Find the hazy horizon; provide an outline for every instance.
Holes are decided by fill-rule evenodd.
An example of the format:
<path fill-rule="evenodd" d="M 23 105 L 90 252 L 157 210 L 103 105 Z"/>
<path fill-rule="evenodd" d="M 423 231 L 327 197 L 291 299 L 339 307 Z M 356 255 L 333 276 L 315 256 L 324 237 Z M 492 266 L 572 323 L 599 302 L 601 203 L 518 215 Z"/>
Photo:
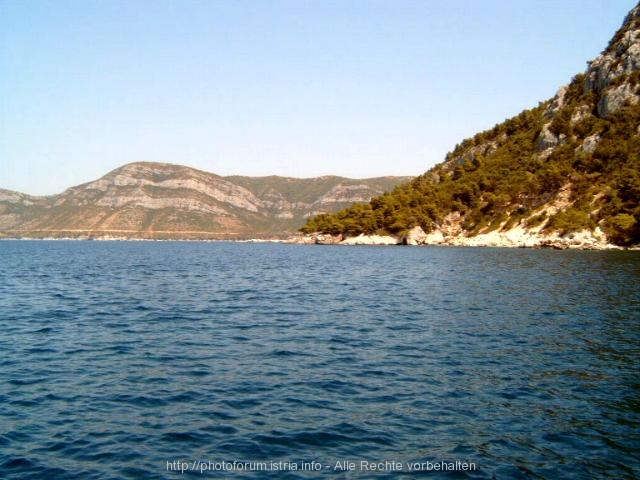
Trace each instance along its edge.
<path fill-rule="evenodd" d="M 592 0 L 521 4 L 503 1 L 412 2 L 352 1 L 333 4 L 322 2 L 125 2 L 19 1 L 0 0 L 0 70 L 7 73 L 0 77 L 0 188 L 36 195 L 56 194 L 71 186 L 91 181 L 128 162 L 147 161 L 179 164 L 222 175 L 308 177 L 332 175 L 354 178 L 419 175 L 441 160 L 460 141 L 550 97 L 602 51 L 636 1 L 618 0 L 605 4 Z"/>

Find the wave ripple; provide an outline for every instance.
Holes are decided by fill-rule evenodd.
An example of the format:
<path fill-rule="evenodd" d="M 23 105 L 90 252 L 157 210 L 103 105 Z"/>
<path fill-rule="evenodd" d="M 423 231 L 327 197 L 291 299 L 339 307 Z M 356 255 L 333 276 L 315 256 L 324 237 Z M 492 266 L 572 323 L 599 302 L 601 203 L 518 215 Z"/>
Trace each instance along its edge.
<path fill-rule="evenodd" d="M 640 384 L 637 377 L 640 348 L 640 256 L 635 252 L 573 252 L 448 248 L 329 248 L 283 245 L 168 242 L 3 242 L 0 249 L 0 478 L 61 479 L 176 478 L 165 466 L 172 461 L 314 461 L 330 464 L 346 460 L 415 462 L 456 461 L 476 462 L 478 471 L 457 473 L 455 478 L 636 478 L 640 471 Z M 431 472 L 431 478 L 452 478 L 444 472 Z M 323 472 L 289 477 L 327 476 Z M 352 477 L 367 477 L 367 473 L 354 471 Z"/>

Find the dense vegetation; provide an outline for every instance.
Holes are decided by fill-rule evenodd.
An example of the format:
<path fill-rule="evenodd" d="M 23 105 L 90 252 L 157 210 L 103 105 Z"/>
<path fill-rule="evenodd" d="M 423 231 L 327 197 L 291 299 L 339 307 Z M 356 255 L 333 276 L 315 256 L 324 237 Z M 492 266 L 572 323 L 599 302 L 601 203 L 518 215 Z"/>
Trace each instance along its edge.
<path fill-rule="evenodd" d="M 526 226 L 544 225 L 546 231 L 567 232 L 600 226 L 609 236 L 610 240 L 621 245 L 640 243 L 640 105 L 629 105 L 602 119 L 597 113 L 598 95 L 584 88 L 585 75 L 578 75 L 570 82 L 562 107 L 545 102 L 463 142 L 447 155 L 445 161 L 424 174 L 365 204 L 358 204 L 334 214 L 324 214 L 309 219 L 301 231 L 305 233 L 318 232 L 348 235 L 382 233 L 398 234 L 419 225 L 427 232 L 432 231 L 451 211 L 462 214 L 464 229 L 473 234 L 498 229 L 507 229 L 521 221 Z M 553 200 L 562 190 L 568 194 L 568 206 L 549 217 L 541 207 Z M 639 88 L 640 75 L 636 72 L 616 79 L 618 83 L 627 82 L 635 89 Z M 550 147 L 542 143 L 545 138 L 553 139 Z"/>

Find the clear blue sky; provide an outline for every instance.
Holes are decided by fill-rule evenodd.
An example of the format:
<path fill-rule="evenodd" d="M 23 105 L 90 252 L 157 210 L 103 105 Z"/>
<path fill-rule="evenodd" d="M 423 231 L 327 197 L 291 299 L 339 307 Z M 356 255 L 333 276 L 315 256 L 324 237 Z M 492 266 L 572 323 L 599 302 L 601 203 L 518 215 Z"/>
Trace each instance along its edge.
<path fill-rule="evenodd" d="M 334 174 L 353 177 L 420 174 L 442 159 L 457 142 L 551 96 L 604 48 L 635 0 L 421 0 L 327 0 L 317 1 L 223 0 L 182 1 L 154 0 L 0 0 L 0 187 L 35 194 L 50 194 L 99 177 L 124 163 L 145 160 L 180 163 L 220 174 L 307 176 Z"/>

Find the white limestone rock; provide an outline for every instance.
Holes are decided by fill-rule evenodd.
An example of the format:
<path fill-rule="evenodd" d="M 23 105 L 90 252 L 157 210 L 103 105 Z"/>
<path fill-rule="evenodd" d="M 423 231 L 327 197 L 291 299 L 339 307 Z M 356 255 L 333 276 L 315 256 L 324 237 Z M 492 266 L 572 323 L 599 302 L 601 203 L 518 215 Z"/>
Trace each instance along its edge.
<path fill-rule="evenodd" d="M 425 244 L 425 241 L 428 235 L 424 231 L 420 226 L 415 226 L 405 235 L 403 239 L 403 243 L 407 245 L 421 245 Z"/>
<path fill-rule="evenodd" d="M 350 237 L 345 239 L 340 242 L 341 245 L 397 245 L 400 241 L 395 237 L 391 236 L 369 235 L 361 234 L 355 237 Z"/>
<path fill-rule="evenodd" d="M 601 138 L 599 134 L 593 134 L 593 135 L 586 137 L 583 142 L 578 148 L 578 152 L 579 151 L 586 153 L 593 153 L 597 147 L 598 144 Z"/>

